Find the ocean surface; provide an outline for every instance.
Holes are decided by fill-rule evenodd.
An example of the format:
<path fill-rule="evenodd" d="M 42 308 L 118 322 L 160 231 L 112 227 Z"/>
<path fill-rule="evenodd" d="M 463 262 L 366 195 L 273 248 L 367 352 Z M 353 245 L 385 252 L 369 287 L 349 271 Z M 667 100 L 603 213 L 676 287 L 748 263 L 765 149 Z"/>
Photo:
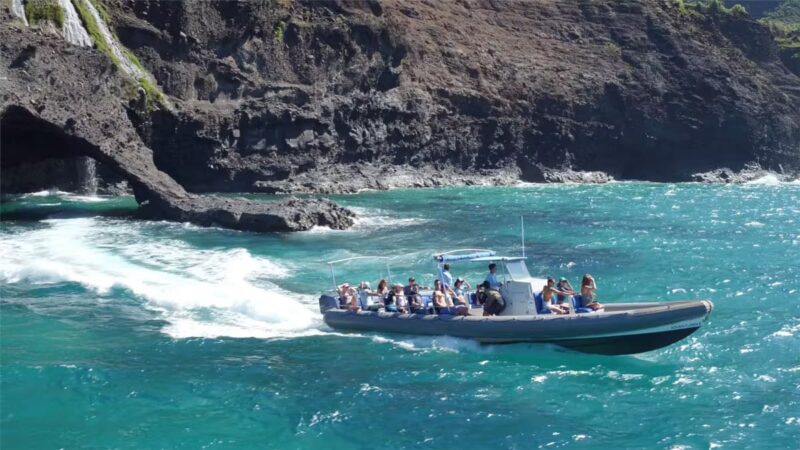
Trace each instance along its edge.
<path fill-rule="evenodd" d="M 303 449 L 438 448 L 445 449 L 527 448 L 800 449 L 800 185 L 766 178 L 747 185 L 616 183 L 604 185 L 540 185 L 404 190 L 333 197 L 360 213 L 358 224 L 347 232 L 322 229 L 292 234 L 258 234 L 164 222 L 137 221 L 128 217 L 135 207 L 133 198 L 106 199 L 51 192 L 4 198 L 0 228 L 0 448 L 250 448 Z M 520 216 L 525 218 L 526 253 L 532 275 L 567 276 L 575 286 L 584 272 L 594 274 L 602 302 L 711 299 L 716 307 L 700 331 L 675 345 L 641 355 L 609 357 L 580 354 L 545 345 L 482 346 L 466 340 L 381 334 L 339 334 L 325 327 L 315 306 L 318 295 L 331 286 L 327 261 L 358 255 L 390 255 L 393 279 L 415 278 L 430 285 L 436 272 L 431 252 L 464 247 L 486 247 L 512 255 L 520 254 Z M 387 272 L 379 263 L 357 262 L 337 268 L 337 282 L 376 281 Z M 453 272 L 475 283 L 481 280 L 486 267 L 454 263 Z"/>

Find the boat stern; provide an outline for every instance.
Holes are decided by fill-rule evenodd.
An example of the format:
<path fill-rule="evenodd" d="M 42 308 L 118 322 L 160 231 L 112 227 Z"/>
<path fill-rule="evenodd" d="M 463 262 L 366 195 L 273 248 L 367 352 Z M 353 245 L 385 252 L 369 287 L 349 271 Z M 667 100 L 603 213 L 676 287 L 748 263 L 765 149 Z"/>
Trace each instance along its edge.
<path fill-rule="evenodd" d="M 330 295 L 324 294 L 320 296 L 318 301 L 319 303 L 320 312 L 323 314 L 332 309 L 337 309 L 339 305 L 338 304 L 338 300 L 334 297 Z"/>

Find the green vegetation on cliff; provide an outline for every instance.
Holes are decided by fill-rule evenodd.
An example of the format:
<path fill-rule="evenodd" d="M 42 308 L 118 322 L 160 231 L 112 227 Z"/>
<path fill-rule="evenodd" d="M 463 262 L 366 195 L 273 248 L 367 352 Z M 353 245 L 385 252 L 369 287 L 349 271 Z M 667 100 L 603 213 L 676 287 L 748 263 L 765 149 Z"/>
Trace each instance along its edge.
<path fill-rule="evenodd" d="M 94 15 L 89 11 L 88 6 L 85 2 L 90 1 L 97 11 L 101 18 L 108 24 L 109 16 L 103 5 L 99 1 L 93 0 L 72 0 L 86 28 L 96 45 L 98 50 L 110 58 L 116 67 L 121 69 L 121 62 L 112 50 L 108 42 L 104 39 L 100 30 L 100 26 L 95 19 Z M 151 110 L 155 108 L 156 104 L 165 104 L 165 98 L 158 87 L 147 77 L 140 77 L 131 84 L 136 84 L 144 90 L 146 95 L 146 109 Z M 142 73 L 148 73 L 147 69 L 143 66 L 134 53 L 120 44 L 119 46 L 125 58 L 129 60 L 133 65 L 140 69 Z M 134 97 L 136 90 L 131 88 L 131 96 Z M 114 39 L 118 40 L 114 35 Z"/>
<path fill-rule="evenodd" d="M 760 22 L 768 26 L 775 37 L 777 43 L 781 49 L 781 58 L 788 67 L 795 73 L 800 74 L 800 0 L 784 0 L 779 7 L 765 15 Z"/>
<path fill-rule="evenodd" d="M 98 50 L 110 58 L 117 68 L 120 63 L 103 37 L 98 24 L 86 5 L 83 0 L 74 0 L 73 3 L 83 22 L 87 31 L 90 35 Z"/>
<path fill-rule="evenodd" d="M 63 26 L 65 16 L 65 12 L 56 0 L 28 0 L 25 6 L 25 12 L 27 20 L 30 24 L 34 24 L 45 21 L 51 22 L 58 26 L 59 28 Z"/>
<path fill-rule="evenodd" d="M 140 87 L 145 91 L 146 97 L 146 103 L 145 107 L 148 112 L 154 110 L 157 104 L 166 105 L 166 99 L 164 95 L 160 90 L 157 85 L 154 84 L 149 77 L 142 77 L 137 80 Z M 121 46 L 122 51 L 127 59 L 139 69 L 143 73 L 148 73 L 148 71 L 139 60 L 137 56 L 130 50 L 123 46 Z"/>
<path fill-rule="evenodd" d="M 795 44 L 800 40 L 800 0 L 784 0 L 778 8 L 768 13 L 759 21 L 769 27 L 778 38 L 794 38 Z"/>
<path fill-rule="evenodd" d="M 725 6 L 724 0 L 707 0 L 703 1 L 689 2 L 694 9 L 696 11 L 709 14 L 724 14 L 743 15 L 747 15 L 746 9 L 740 4 L 735 4 L 730 7 Z M 679 4 L 679 8 L 683 6 L 683 0 L 674 0 Z"/>
<path fill-rule="evenodd" d="M 97 11 L 100 16 L 102 20 L 104 20 L 107 24 L 110 23 L 110 17 L 105 7 L 100 0 L 89 0 Z"/>

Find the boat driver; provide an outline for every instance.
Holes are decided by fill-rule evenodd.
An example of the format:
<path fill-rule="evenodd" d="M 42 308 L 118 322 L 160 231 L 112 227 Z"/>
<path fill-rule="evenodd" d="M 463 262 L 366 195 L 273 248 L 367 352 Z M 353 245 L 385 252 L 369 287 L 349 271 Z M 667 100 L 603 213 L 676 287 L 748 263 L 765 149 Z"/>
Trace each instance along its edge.
<path fill-rule="evenodd" d="M 494 262 L 488 265 L 489 272 L 486 277 L 484 281 L 488 282 L 491 289 L 499 289 L 500 283 L 497 278 L 496 271 L 497 273 L 497 266 Z"/>

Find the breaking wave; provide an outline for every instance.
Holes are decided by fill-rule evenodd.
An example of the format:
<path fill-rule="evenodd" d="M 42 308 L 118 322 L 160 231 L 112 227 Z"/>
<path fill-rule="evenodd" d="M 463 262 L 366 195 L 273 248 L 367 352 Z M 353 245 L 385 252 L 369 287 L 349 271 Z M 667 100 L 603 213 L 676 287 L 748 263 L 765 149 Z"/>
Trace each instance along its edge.
<path fill-rule="evenodd" d="M 48 227 L 17 233 L 3 234 L 0 243 L 1 258 L 0 279 L 4 284 L 24 282 L 40 285 L 75 283 L 102 296 L 112 296 L 113 290 L 124 290 L 141 300 L 148 309 L 159 312 L 168 323 L 162 330 L 173 337 L 283 337 L 319 333 L 320 320 L 314 308 L 315 299 L 310 296 L 293 293 L 280 288 L 271 281 L 286 276 L 288 269 L 267 259 L 251 255 L 246 249 L 197 249 L 181 241 L 142 235 L 141 224 L 85 218 L 43 221 Z"/>

